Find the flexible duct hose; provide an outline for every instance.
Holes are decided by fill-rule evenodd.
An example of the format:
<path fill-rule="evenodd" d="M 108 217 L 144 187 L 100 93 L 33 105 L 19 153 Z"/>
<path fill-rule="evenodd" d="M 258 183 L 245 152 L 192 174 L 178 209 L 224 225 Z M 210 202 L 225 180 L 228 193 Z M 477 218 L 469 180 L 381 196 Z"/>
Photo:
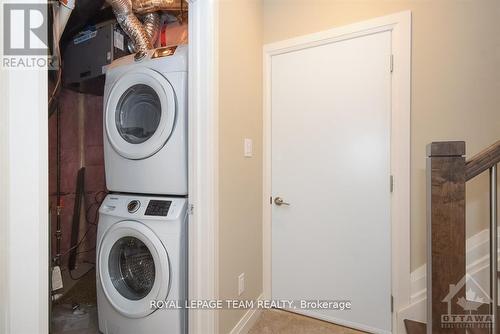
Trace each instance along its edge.
<path fill-rule="evenodd" d="M 160 31 L 160 15 L 156 12 L 154 13 L 149 13 L 145 15 L 141 18 L 143 25 L 145 31 L 154 49 L 157 38 L 158 39 Z M 127 45 L 128 49 L 132 54 L 138 51 L 133 41 L 130 39 Z"/>
<path fill-rule="evenodd" d="M 154 13 L 149 13 L 144 15 L 142 19 L 143 21 L 144 28 L 149 38 L 152 45 L 154 46 L 159 35 L 160 31 L 160 15 L 156 12 L 152 12 Z"/>
<path fill-rule="evenodd" d="M 124 31 L 131 39 L 135 47 L 136 51 L 146 51 L 153 48 L 152 44 L 147 33 L 142 24 L 139 20 L 134 14 L 132 10 L 132 5 L 131 0 L 106 0 L 111 6 L 119 24 Z"/>

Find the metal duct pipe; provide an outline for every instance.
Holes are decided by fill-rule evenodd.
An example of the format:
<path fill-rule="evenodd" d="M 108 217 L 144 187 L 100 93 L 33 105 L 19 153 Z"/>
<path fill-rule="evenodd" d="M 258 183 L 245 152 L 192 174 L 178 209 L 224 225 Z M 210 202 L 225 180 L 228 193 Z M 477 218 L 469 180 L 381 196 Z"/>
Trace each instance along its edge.
<path fill-rule="evenodd" d="M 133 9 L 136 14 L 145 14 L 153 12 L 171 10 L 177 10 L 182 8 L 182 0 L 132 0 L 132 5 Z"/>
<path fill-rule="evenodd" d="M 152 12 L 154 13 L 149 13 L 144 15 L 142 19 L 144 28 L 149 38 L 152 45 L 154 46 L 159 36 L 160 30 L 160 15 L 156 12 Z"/>
<path fill-rule="evenodd" d="M 141 18 L 143 25 L 145 31 L 153 47 L 154 47 L 157 39 L 158 39 L 160 32 L 160 17 L 159 13 L 155 12 L 153 13 L 149 13 L 145 15 Z M 133 53 L 137 51 L 135 45 L 130 39 L 127 45 L 129 52 Z"/>
<path fill-rule="evenodd" d="M 148 35 L 142 24 L 139 20 L 134 14 L 132 10 L 132 4 L 130 0 L 106 0 L 112 7 L 114 13 L 120 26 L 131 39 L 135 46 L 136 51 L 146 51 L 153 48 Z"/>

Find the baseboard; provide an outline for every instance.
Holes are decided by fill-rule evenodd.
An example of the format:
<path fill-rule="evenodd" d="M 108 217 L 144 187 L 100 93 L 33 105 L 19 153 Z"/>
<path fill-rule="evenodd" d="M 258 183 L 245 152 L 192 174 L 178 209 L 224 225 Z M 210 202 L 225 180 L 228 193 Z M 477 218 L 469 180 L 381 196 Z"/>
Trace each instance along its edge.
<path fill-rule="evenodd" d="M 248 309 L 246 313 L 244 315 L 236 325 L 230 332 L 230 334 L 247 334 L 256 322 L 261 312 L 261 309 Z M 257 300 L 261 300 L 264 296 L 260 295 Z"/>

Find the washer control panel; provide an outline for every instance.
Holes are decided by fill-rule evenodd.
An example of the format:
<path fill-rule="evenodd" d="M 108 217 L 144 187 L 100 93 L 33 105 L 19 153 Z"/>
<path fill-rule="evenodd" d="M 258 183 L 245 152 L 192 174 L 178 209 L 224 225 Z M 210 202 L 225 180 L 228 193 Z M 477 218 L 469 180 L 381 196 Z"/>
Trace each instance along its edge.
<path fill-rule="evenodd" d="M 170 220 L 185 219 L 186 210 L 188 202 L 187 198 L 161 197 L 149 197 L 137 195 L 108 194 L 100 207 L 99 213 L 104 216 L 111 216 L 126 220 L 131 219 L 141 221 L 163 221 Z"/>
<path fill-rule="evenodd" d="M 165 216 L 165 218 L 168 214 L 169 209 L 172 203 L 171 201 L 159 200 L 150 200 L 146 209 L 145 214 L 147 216 Z"/>

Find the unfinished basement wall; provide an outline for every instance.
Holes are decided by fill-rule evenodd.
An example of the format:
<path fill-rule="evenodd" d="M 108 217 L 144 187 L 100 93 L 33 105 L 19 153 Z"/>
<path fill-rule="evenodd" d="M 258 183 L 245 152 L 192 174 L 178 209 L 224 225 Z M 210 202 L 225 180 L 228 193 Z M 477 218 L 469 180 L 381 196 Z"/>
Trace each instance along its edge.
<path fill-rule="evenodd" d="M 262 9 L 260 0 L 227 0 L 219 2 L 219 161 L 219 299 L 257 299 L 262 293 L 262 141 Z M 229 333 L 243 316 L 247 310 L 220 311 L 219 334 Z M 243 157 L 243 143 L 245 137 L 253 140 L 253 158 Z M 245 273 L 245 292 L 238 296 L 238 275 Z"/>
<path fill-rule="evenodd" d="M 61 204 L 61 227 L 62 234 L 61 253 L 66 255 L 62 256 L 61 265 L 67 267 L 69 256 L 68 251 L 70 247 L 74 204 L 76 194 L 77 174 L 80 167 L 86 167 L 84 188 L 85 194 L 81 208 L 79 241 L 88 229 L 88 234 L 76 252 L 86 251 L 95 247 L 97 227 L 90 224 L 98 221 L 96 216 L 99 204 L 95 201 L 103 198 L 102 192 L 106 190 L 105 185 L 102 118 L 103 98 L 99 96 L 80 94 L 63 88 L 59 96 L 61 148 L 60 154 L 61 172 L 60 180 Z M 56 241 L 55 234 L 56 230 L 57 182 L 57 115 L 53 114 L 49 120 L 49 188 L 51 212 L 51 253 L 54 258 L 56 254 Z M 95 262 L 95 251 L 80 253 L 76 262 L 86 261 Z"/>
<path fill-rule="evenodd" d="M 500 37 L 498 25 L 500 18 L 500 2 L 496 0 L 468 1 L 444 0 L 440 1 L 424 0 L 399 0 L 395 1 L 371 0 L 344 1 L 340 0 L 264 0 L 263 15 L 264 24 L 263 35 L 264 43 L 268 43 L 411 9 L 413 18 L 412 51 L 412 84 L 411 167 L 411 269 L 416 269 L 426 261 L 425 147 L 430 141 L 449 140 L 466 140 L 468 158 L 500 139 Z M 467 185 L 467 235 L 471 236 L 488 227 L 488 175 L 482 175 Z"/>

